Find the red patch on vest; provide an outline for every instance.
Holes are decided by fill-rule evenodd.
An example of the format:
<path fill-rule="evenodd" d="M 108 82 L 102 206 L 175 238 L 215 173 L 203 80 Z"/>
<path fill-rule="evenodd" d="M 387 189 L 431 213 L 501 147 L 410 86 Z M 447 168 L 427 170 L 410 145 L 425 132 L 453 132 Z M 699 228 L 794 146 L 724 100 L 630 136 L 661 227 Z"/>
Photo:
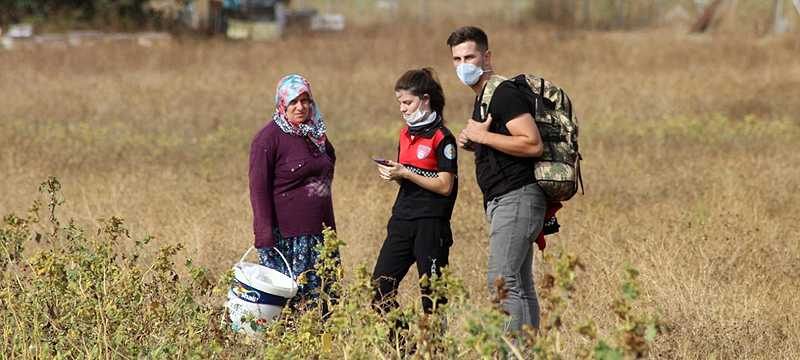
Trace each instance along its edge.
<path fill-rule="evenodd" d="M 433 136 L 428 138 L 421 136 L 410 136 L 406 126 L 401 130 L 400 137 L 400 146 L 398 159 L 401 164 L 413 166 L 422 169 L 433 171 L 438 171 L 438 161 L 435 150 L 444 136 L 441 129 L 437 129 Z"/>

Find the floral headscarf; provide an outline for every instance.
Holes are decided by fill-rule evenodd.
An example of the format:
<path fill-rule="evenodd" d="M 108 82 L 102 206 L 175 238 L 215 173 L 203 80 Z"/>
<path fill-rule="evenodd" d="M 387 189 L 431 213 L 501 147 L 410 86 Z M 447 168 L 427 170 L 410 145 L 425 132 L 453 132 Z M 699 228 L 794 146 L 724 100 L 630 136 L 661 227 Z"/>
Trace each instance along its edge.
<path fill-rule="evenodd" d="M 286 133 L 308 138 L 323 152 L 325 151 L 326 135 L 326 126 L 314 100 L 311 91 L 309 82 L 299 74 L 291 74 L 284 77 L 279 81 L 276 89 L 275 102 L 276 106 L 273 115 L 273 121 Z M 307 93 L 311 101 L 308 119 L 304 122 L 299 124 L 293 124 L 289 122 L 286 112 L 289 103 L 303 93 Z"/>

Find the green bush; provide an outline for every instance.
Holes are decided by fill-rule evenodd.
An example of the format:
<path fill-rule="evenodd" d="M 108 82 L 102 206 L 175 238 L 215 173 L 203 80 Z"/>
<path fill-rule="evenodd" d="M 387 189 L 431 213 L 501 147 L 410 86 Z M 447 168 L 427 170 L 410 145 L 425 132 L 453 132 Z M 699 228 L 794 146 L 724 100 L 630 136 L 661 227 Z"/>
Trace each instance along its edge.
<path fill-rule="evenodd" d="M 150 24 L 157 20 L 157 14 L 147 10 L 146 5 L 150 0 L 13 0 L 0 0 L 0 25 L 25 21 L 39 23 L 46 26 L 83 27 L 106 28 L 130 30 Z"/>
<path fill-rule="evenodd" d="M 0 352 L 13 357 L 101 358 L 114 357 L 182 358 L 237 357 L 352 359 L 376 358 L 395 359 L 508 358 L 527 359 L 535 357 L 554 359 L 564 357 L 563 332 L 576 331 L 590 339 L 590 345 L 579 355 L 601 359 L 636 358 L 646 356 L 651 342 L 664 328 L 656 316 L 635 314 L 631 303 L 638 297 L 637 271 L 628 268 L 621 296 L 612 306 L 619 319 L 613 340 L 598 339 L 596 324 L 588 323 L 575 330 L 564 329 L 562 319 L 575 289 L 580 262 L 572 255 L 547 256 L 548 270 L 542 285 L 543 311 L 542 329 L 526 329 L 517 335 L 503 332 L 507 317 L 499 305 L 505 293 L 502 281 L 498 282 L 497 297 L 492 304 L 476 305 L 471 303 L 461 281 L 445 268 L 442 275 L 420 280 L 430 284 L 433 298 L 448 297 L 448 303 L 425 315 L 418 306 L 403 306 L 382 317 L 370 307 L 373 292 L 368 271 L 361 265 L 345 283 L 341 266 L 332 256 L 345 244 L 330 230 L 326 230 L 317 270 L 324 282 L 332 282 L 336 299 L 325 294 L 306 311 L 286 310 L 280 318 L 263 327 L 250 318 L 250 325 L 261 330 L 256 337 L 231 332 L 222 303 L 232 273 L 228 272 L 214 278 L 208 271 L 185 259 L 185 275 L 176 270 L 175 259 L 181 245 L 162 246 L 148 263 L 140 255 L 151 244 L 152 236 L 133 241 L 121 218 L 100 219 L 97 230 L 88 232 L 73 221 L 61 224 L 56 213 L 63 202 L 58 181 L 51 177 L 39 187 L 45 193 L 48 221 L 39 217 L 43 202 L 36 201 L 25 216 L 6 215 L 0 230 L 0 325 L 3 330 Z M 132 245 L 133 251 L 121 252 L 125 245 Z"/>

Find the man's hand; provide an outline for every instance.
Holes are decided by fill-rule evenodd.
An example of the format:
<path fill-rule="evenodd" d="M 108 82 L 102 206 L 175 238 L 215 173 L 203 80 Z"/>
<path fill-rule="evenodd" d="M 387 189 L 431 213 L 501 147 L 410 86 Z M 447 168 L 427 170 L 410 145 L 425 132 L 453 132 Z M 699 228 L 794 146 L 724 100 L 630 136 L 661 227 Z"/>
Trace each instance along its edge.
<path fill-rule="evenodd" d="M 489 114 L 484 122 L 478 122 L 472 119 L 468 120 L 467 126 L 459 135 L 459 144 L 461 144 L 461 139 L 464 138 L 475 143 L 481 144 L 485 144 L 486 137 L 489 135 L 489 128 L 492 122 L 491 114 Z"/>
<path fill-rule="evenodd" d="M 458 135 L 457 139 L 456 139 L 458 146 L 465 150 L 470 151 L 474 151 L 473 144 L 466 136 L 466 135 L 463 129 Z"/>

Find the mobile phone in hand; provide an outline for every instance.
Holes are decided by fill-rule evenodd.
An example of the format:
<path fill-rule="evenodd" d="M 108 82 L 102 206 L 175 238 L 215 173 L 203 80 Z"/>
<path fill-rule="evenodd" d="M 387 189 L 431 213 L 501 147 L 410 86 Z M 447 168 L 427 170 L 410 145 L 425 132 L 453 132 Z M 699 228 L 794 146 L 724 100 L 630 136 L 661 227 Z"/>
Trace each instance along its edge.
<path fill-rule="evenodd" d="M 382 158 L 377 158 L 373 157 L 372 160 L 378 164 L 386 166 L 390 166 L 389 161 Z"/>

